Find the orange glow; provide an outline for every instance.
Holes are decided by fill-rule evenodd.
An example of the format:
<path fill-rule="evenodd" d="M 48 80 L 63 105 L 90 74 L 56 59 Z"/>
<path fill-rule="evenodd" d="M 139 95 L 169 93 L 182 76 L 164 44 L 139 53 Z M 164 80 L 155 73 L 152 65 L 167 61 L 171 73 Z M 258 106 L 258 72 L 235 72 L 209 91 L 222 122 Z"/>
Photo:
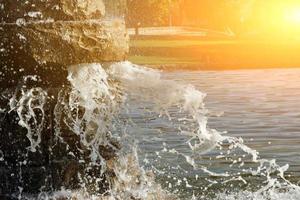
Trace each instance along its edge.
<path fill-rule="evenodd" d="M 173 16 L 182 16 L 173 19 L 178 21 L 183 22 L 184 25 L 191 26 L 205 27 L 211 29 L 224 29 L 224 27 L 228 27 L 238 34 L 254 36 L 253 33 L 260 37 L 270 38 L 286 36 L 283 39 L 298 38 L 300 34 L 300 0 L 260 0 L 234 1 L 200 0 L 186 0 L 183 5 L 181 5 L 173 8 L 178 10 L 174 11 Z"/>
<path fill-rule="evenodd" d="M 274 1 L 267 1 L 259 4 L 260 8 L 254 8 L 254 12 L 252 13 L 253 17 L 252 23 L 258 25 L 258 31 L 263 30 L 263 34 L 265 34 L 265 37 L 271 38 L 279 36 L 282 40 L 294 38 L 293 39 L 299 38 L 300 28 L 300 3 L 296 1 L 288 1 L 290 0 L 282 1 Z"/>
<path fill-rule="evenodd" d="M 166 62 L 175 63 L 186 63 L 197 66 L 200 65 L 205 69 L 226 69 L 288 67 L 300 67 L 300 0 L 182 0 L 173 2 L 180 2 L 170 8 L 173 9 L 169 18 L 173 27 L 156 28 L 149 28 L 148 32 L 144 29 L 146 36 L 156 35 L 149 41 L 142 40 L 133 44 L 133 48 L 138 55 L 143 51 L 148 56 L 140 57 L 136 57 L 139 63 L 144 64 L 146 59 L 146 64 L 153 64 Z M 171 36 L 166 40 L 168 32 Z M 162 39 L 158 39 L 160 35 L 164 35 Z M 156 58 L 162 59 L 158 62 Z M 168 48 L 173 50 L 166 51 Z M 170 60 L 164 58 L 166 57 L 170 58 Z"/>

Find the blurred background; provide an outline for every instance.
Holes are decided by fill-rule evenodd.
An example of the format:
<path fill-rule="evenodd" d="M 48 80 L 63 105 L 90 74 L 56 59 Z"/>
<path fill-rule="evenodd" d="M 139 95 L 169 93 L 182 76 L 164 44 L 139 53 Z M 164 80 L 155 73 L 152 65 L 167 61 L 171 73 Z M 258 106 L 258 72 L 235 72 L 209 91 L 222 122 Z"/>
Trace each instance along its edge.
<path fill-rule="evenodd" d="M 130 60 L 140 64 L 148 64 L 160 68 L 166 65 L 178 68 L 183 67 L 191 69 L 225 69 L 291 67 L 299 66 L 300 62 L 298 58 L 300 27 L 300 2 L 293 0 L 267 0 L 263 1 L 253 0 L 146 0 L 142 1 L 136 0 L 128 0 L 128 9 L 126 19 L 127 26 L 132 40 L 131 45 Z"/>

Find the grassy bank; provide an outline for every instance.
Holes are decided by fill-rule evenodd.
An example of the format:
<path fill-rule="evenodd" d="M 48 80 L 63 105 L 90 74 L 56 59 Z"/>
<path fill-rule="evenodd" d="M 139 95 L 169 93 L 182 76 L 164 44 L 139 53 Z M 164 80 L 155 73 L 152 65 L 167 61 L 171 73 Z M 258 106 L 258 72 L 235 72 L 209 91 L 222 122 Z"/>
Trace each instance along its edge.
<path fill-rule="evenodd" d="M 129 60 L 135 63 L 146 65 L 156 68 L 171 69 L 187 69 L 216 70 L 239 69 L 273 68 L 292 67 L 300 67 L 300 42 L 282 41 L 271 41 L 263 40 L 259 41 L 230 39 L 220 39 L 216 38 L 212 39 L 198 38 L 171 37 L 155 37 L 150 37 L 132 38 L 130 45 L 130 55 Z"/>

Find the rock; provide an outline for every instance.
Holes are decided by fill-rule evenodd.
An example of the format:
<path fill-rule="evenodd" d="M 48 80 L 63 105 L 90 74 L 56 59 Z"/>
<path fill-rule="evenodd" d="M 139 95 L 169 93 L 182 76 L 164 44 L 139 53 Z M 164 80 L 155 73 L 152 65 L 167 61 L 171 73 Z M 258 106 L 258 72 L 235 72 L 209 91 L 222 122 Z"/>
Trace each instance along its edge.
<path fill-rule="evenodd" d="M 67 189 L 78 189 L 84 184 L 87 190 L 103 193 L 107 192 L 108 186 L 106 175 L 111 177 L 115 174 L 111 171 L 106 174 L 101 173 L 102 165 L 94 165 L 89 162 L 90 151 L 81 144 L 79 136 L 71 133 L 66 126 L 61 140 L 56 137 L 54 113 L 55 107 L 59 102 L 59 92 L 68 87 L 66 66 L 84 63 L 123 61 L 128 53 L 128 38 L 123 17 L 125 9 L 125 0 L 28 0 L 0 1 L 0 140 L 0 198 L 15 199 L 11 196 L 14 192 L 17 196 L 21 192 L 35 194 L 41 191 L 55 191 L 63 187 Z M 36 151 L 29 151 L 30 142 L 26 135 L 28 131 L 20 126 L 17 111 L 9 106 L 10 98 L 14 96 L 20 99 L 22 87 L 26 92 L 32 88 L 42 88 L 46 93 L 46 103 L 44 107 L 45 117 L 41 133 L 41 142 Z M 100 154 L 107 160 L 115 159 L 119 147 L 116 141 L 110 146 L 100 146 Z M 36 108 L 37 125 L 41 122 L 41 114 Z M 98 178 L 97 183 L 89 181 L 91 177 Z M 34 81 L 26 80 L 29 75 Z M 36 126 L 33 119 L 30 124 Z M 33 140 L 39 140 L 35 134 Z"/>
<path fill-rule="evenodd" d="M 123 17 L 126 9 L 126 0 L 39 0 L 31 0 L 27 1 L 0 1 L 0 85 L 3 87 L 9 87 L 17 85 L 21 78 L 26 75 L 38 75 L 40 79 L 40 84 L 57 87 L 65 83 L 67 73 L 65 66 L 85 63 L 121 61 L 126 59 L 128 51 L 128 38 Z"/>
<path fill-rule="evenodd" d="M 61 0 L 60 3 L 60 8 L 63 12 L 65 15 L 69 16 L 75 20 L 90 19 L 98 19 L 103 16 L 105 15 L 105 8 L 104 3 L 100 0 Z"/>
<path fill-rule="evenodd" d="M 2 75 L 4 79 L 10 78 L 9 74 L 13 74 L 14 77 L 26 74 L 38 74 L 42 76 L 45 74 L 45 69 L 50 69 L 48 75 L 57 71 L 64 75 L 65 66 L 83 63 L 122 61 L 126 58 L 128 51 L 128 42 L 129 38 L 126 31 L 124 19 L 125 5 L 125 0 L 53 0 L 49 1 L 43 0 L 31 0 L 29 1 L 5 1 L 0 4 L 0 8 L 4 12 L 0 12 L 0 37 L 1 41 L 0 46 L 0 80 Z M 107 11 L 104 9 L 107 4 Z M 23 71 L 18 70 L 23 69 Z"/>
<path fill-rule="evenodd" d="M 3 27 L 3 35 L 6 39 L 11 41 L 14 40 L 14 47 L 11 51 L 15 51 L 22 48 L 27 53 L 22 57 L 32 57 L 37 62 L 41 64 L 46 63 L 55 63 L 64 66 L 72 65 L 81 63 L 102 62 L 124 60 L 128 51 L 127 35 L 126 35 L 124 22 L 120 20 L 115 20 L 111 21 L 85 21 L 67 22 L 35 23 L 27 24 L 23 26 L 8 25 Z"/>
<path fill-rule="evenodd" d="M 91 163 L 90 156 L 90 149 L 86 148 L 81 142 L 80 137 L 75 134 L 66 126 L 61 130 L 62 134 L 60 138 L 56 137 L 55 129 L 56 123 L 53 114 L 54 106 L 63 102 L 57 103 L 55 96 L 52 100 L 48 100 L 47 104 L 44 108 L 45 115 L 45 120 L 41 133 L 41 143 L 33 153 L 29 148 L 30 142 L 26 136 L 27 130 L 19 126 L 19 121 L 15 110 L 10 111 L 0 115 L 0 137 L 1 141 L 0 146 L 0 197 L 11 197 L 12 194 L 18 195 L 20 187 L 24 194 L 31 194 L 36 195 L 41 191 L 48 192 L 59 191 L 62 187 L 75 190 L 82 189 L 81 185 L 85 185 L 85 191 L 103 194 L 108 191 L 109 186 L 107 182 L 107 177 L 113 178 L 114 174 L 113 170 L 108 170 L 102 173 L 102 166 L 98 163 Z M 117 152 L 120 148 L 118 142 L 113 139 L 107 139 L 111 141 L 110 146 L 101 145 L 99 148 L 100 153 L 107 161 L 117 158 Z M 51 96 L 58 94 L 49 92 L 48 95 Z"/>
<path fill-rule="evenodd" d="M 11 23 L 15 23 L 19 19 L 23 19 L 27 21 L 31 21 L 42 20 L 42 21 L 49 20 L 56 21 L 60 20 L 65 21 L 77 21 L 91 19 L 102 19 L 105 15 L 105 6 L 103 0 L 38 0 L 40 1 L 32 0 L 22 1 L 16 0 L 18 1 L 2 1 L 1 4 L 0 22 Z"/>

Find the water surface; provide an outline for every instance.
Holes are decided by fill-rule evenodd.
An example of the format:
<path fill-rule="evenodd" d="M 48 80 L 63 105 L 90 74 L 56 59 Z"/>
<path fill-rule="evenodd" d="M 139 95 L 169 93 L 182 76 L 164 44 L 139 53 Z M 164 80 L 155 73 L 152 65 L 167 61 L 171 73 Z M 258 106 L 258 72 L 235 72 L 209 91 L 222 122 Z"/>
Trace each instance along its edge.
<path fill-rule="evenodd" d="M 248 146 L 260 152 L 260 158 L 275 159 L 279 165 L 284 165 L 288 163 L 290 167 L 286 175 L 293 183 L 300 183 L 300 109 L 299 105 L 300 99 L 300 69 L 273 69 L 271 70 L 211 71 L 184 71 L 164 73 L 164 78 L 194 85 L 198 89 L 207 94 L 205 102 L 210 114 L 208 123 L 210 128 L 214 128 L 226 135 L 237 137 L 242 137 Z M 178 134 L 178 128 L 177 124 L 168 120 L 159 118 L 155 114 L 147 112 L 147 108 L 152 106 L 148 103 L 142 103 L 135 99 L 130 101 L 132 119 L 136 125 L 133 132 L 139 144 L 140 160 L 146 168 L 151 168 L 158 175 L 158 181 L 171 191 L 184 198 L 190 197 L 193 193 L 199 197 L 206 198 L 220 191 L 233 191 L 237 188 L 246 188 L 250 190 L 242 181 L 231 181 L 229 185 L 225 179 L 209 175 L 200 170 L 195 169 L 186 162 L 183 156 L 166 153 L 166 149 L 175 149 L 180 152 L 188 155 L 192 153 L 187 143 L 189 138 Z M 213 150 L 198 157 L 197 162 L 215 172 L 232 174 L 232 180 L 240 174 L 251 183 L 250 189 L 258 181 L 257 189 L 263 185 L 259 178 L 248 175 L 242 170 L 251 167 L 256 168 L 255 164 L 247 161 L 247 156 L 239 152 L 233 152 L 224 158 L 217 157 L 217 150 Z M 180 118 L 183 113 L 170 109 L 171 117 Z M 246 160 L 243 166 L 231 163 L 239 158 Z M 212 184 L 215 180 L 218 184 Z"/>

